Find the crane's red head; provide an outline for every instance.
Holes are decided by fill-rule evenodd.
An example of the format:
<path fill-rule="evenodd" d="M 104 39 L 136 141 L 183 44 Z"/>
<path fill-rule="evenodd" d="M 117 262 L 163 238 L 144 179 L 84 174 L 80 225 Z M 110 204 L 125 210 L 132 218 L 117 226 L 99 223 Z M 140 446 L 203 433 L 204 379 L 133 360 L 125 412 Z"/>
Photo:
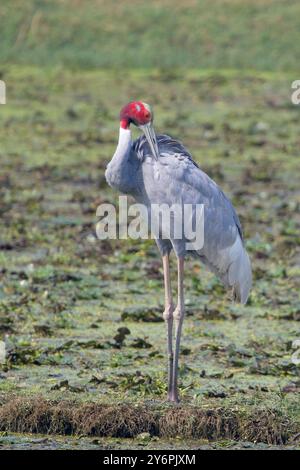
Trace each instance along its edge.
<path fill-rule="evenodd" d="M 144 133 L 148 143 L 151 152 L 154 158 L 158 161 L 159 155 L 159 151 L 156 136 L 152 125 L 153 119 L 153 113 L 149 105 L 140 101 L 135 101 L 130 103 L 123 107 L 120 113 L 120 125 L 122 129 L 129 129 L 131 123 L 140 128 Z"/>
<path fill-rule="evenodd" d="M 120 126 L 125 129 L 129 129 L 130 123 L 132 123 L 138 127 L 146 125 L 153 121 L 153 113 L 149 105 L 140 101 L 135 101 L 129 103 L 121 109 L 120 116 Z"/>

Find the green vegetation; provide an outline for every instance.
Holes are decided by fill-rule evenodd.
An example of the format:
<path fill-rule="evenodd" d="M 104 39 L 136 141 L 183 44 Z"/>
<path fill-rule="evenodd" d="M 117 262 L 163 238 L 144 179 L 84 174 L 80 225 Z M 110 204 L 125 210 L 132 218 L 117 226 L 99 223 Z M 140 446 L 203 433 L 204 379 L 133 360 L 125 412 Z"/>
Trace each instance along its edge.
<path fill-rule="evenodd" d="M 26 447 L 119 447 L 176 448 L 284 445 L 296 447 L 299 440 L 299 367 L 291 362 L 292 342 L 299 337 L 299 219 L 295 216 L 299 205 L 299 107 L 290 104 L 291 85 L 300 56 L 297 41 L 300 5 L 295 1 L 215 1 L 159 2 L 51 1 L 2 1 L 0 8 L 0 78 L 7 83 L 7 104 L 0 108 L 0 338 L 6 342 L 7 358 L 0 368 L 0 447 Z M 234 305 L 220 283 L 195 260 L 188 260 L 186 283 L 186 308 L 180 369 L 181 406 L 175 408 L 165 403 L 166 383 L 165 327 L 162 321 L 163 302 L 162 267 L 154 241 L 99 241 L 95 240 L 96 208 L 102 201 L 117 202 L 118 195 L 107 186 L 103 173 L 118 140 L 118 109 L 131 99 L 142 99 L 155 107 L 155 129 L 181 139 L 201 166 L 229 194 L 241 218 L 254 271 L 254 286 L 248 306 Z M 93 436 L 82 441 L 77 438 L 52 437 L 46 444 L 44 438 L 8 433 L 47 432 Z M 133 427 L 125 445 L 123 419 Z M 175 287 L 177 273 L 172 259 L 172 280 Z"/>
<path fill-rule="evenodd" d="M 2 0 L 0 8 L 0 64 L 10 62 L 48 66 L 61 65 L 75 67 L 147 68 L 151 67 L 166 68 L 170 67 L 250 69 L 276 71 L 297 71 L 300 58 L 299 40 L 300 6 L 298 0 L 187 0 L 183 2 L 178 0 L 147 1 L 129 0 L 63 0 L 30 0 L 25 2 L 21 0 Z"/>
<path fill-rule="evenodd" d="M 115 116 L 120 105 L 138 88 L 138 96 L 155 105 L 157 129 L 181 137 L 199 163 L 231 196 L 244 224 L 246 238 L 254 269 L 254 285 L 249 304 L 245 307 L 232 304 L 218 281 L 195 261 L 189 261 L 187 272 L 187 317 L 185 322 L 180 375 L 183 406 L 191 406 L 205 410 L 224 409 L 224 413 L 238 415 L 243 423 L 246 417 L 269 411 L 270 423 L 264 427 L 263 442 L 275 443 L 286 442 L 295 435 L 299 420 L 299 370 L 291 361 L 291 344 L 299 335 L 299 304 L 297 255 L 299 234 L 293 215 L 299 201 L 296 195 L 298 184 L 298 109 L 290 104 L 286 91 L 290 82 L 289 77 L 189 71 L 185 76 L 163 72 L 128 72 L 120 89 L 118 76 L 112 72 L 92 72 L 44 71 L 33 68 L 8 67 L 4 73 L 11 86 L 9 105 L 1 107 L 1 277 L 0 306 L 1 330 L 6 336 L 8 355 L 0 376 L 3 407 L 10 398 L 27 400 L 39 396 L 59 402 L 62 398 L 88 404 L 137 403 L 142 407 L 149 402 L 153 410 L 162 408 L 166 385 L 165 330 L 161 317 L 163 293 L 161 263 L 153 241 L 95 241 L 96 206 L 102 201 L 117 201 L 118 196 L 104 182 L 104 170 L 116 144 L 118 123 Z M 174 264 L 172 273 L 175 286 L 176 273 Z M 245 435 L 236 431 L 237 440 Z"/>

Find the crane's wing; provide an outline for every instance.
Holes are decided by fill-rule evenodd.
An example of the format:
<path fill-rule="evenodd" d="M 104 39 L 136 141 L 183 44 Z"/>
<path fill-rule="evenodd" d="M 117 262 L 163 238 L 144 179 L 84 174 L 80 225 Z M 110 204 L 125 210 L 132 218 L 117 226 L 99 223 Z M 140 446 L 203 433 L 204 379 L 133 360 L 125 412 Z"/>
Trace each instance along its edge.
<path fill-rule="evenodd" d="M 181 142 L 174 139 L 167 135 L 158 135 L 157 140 L 160 154 L 163 159 L 170 158 L 173 160 L 171 167 L 180 167 L 185 174 L 183 179 L 192 184 L 192 186 L 203 190 L 205 186 L 211 190 L 211 196 L 218 195 L 228 207 L 232 214 L 233 219 L 236 225 L 241 238 L 243 241 L 243 234 L 241 224 L 238 216 L 231 202 L 216 184 L 206 173 L 202 171 L 198 165 L 193 159 L 191 155 Z M 145 157 L 151 155 L 151 150 L 145 136 L 142 136 L 133 143 L 133 149 L 140 160 L 143 161 Z M 196 167 L 199 171 L 195 171 Z M 177 160 L 177 166 L 175 163 Z"/>
<path fill-rule="evenodd" d="M 163 158 L 164 155 L 170 155 L 176 158 L 182 157 L 188 159 L 194 166 L 198 167 L 197 163 L 193 159 L 191 155 L 181 142 L 176 140 L 171 137 L 167 135 L 158 135 L 156 136 L 160 154 Z M 133 142 L 133 149 L 140 160 L 144 160 L 145 157 L 152 155 L 151 150 L 147 141 L 144 135 L 143 135 Z"/>
<path fill-rule="evenodd" d="M 160 162 L 164 167 L 164 172 L 168 177 L 170 192 L 179 196 L 184 203 L 193 203 L 204 204 L 204 247 L 196 253 L 200 258 L 223 282 L 227 286 L 232 286 L 235 298 L 245 303 L 251 286 L 251 267 L 249 258 L 244 246 L 241 223 L 231 202 L 214 181 L 204 172 L 200 169 L 182 143 L 166 135 L 158 135 L 157 139 L 160 156 Z M 152 153 L 144 136 L 134 141 L 133 148 L 138 158 L 142 161 Z"/>

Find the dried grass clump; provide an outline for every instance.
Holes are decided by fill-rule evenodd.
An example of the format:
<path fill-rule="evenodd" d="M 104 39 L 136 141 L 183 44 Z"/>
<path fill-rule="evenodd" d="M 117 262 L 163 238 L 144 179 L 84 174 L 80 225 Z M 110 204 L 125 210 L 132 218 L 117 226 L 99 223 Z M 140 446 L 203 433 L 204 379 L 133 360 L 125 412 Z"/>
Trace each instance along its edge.
<path fill-rule="evenodd" d="M 247 414 L 221 408 L 207 410 L 190 406 L 176 406 L 157 409 L 153 407 L 137 406 L 130 404 L 115 404 L 109 405 L 92 403 L 82 404 L 74 402 L 62 401 L 58 402 L 48 401 L 42 398 L 29 399 L 23 398 L 14 398 L 0 405 L 0 431 L 69 435 L 75 434 L 104 437 L 134 437 L 141 433 L 146 432 L 153 436 L 207 439 L 211 441 L 219 439 L 244 440 L 255 442 L 263 442 L 269 444 L 285 444 L 291 436 L 297 432 L 293 423 L 285 416 L 274 410 L 252 410 Z"/>
<path fill-rule="evenodd" d="M 143 432 L 148 432 L 152 435 L 157 434 L 157 420 L 155 414 L 150 410 L 140 407 L 135 407 L 131 405 L 92 405 L 88 404 L 79 409 L 74 417 L 74 421 L 79 432 L 86 435 L 106 436 L 115 437 L 133 437 Z"/>
<path fill-rule="evenodd" d="M 241 424 L 241 428 L 240 432 L 243 437 L 243 439 L 252 442 L 263 442 L 269 444 L 275 444 L 279 445 L 284 444 L 288 441 L 292 434 L 296 432 L 295 426 L 288 418 L 273 410 L 257 410 L 249 416 L 247 420 L 243 420 Z"/>
<path fill-rule="evenodd" d="M 3 404 L 0 408 L 0 430 L 4 431 L 37 433 L 48 434 L 52 433 L 65 435 L 70 434 L 82 434 L 91 436 L 129 437 L 133 437 L 142 432 L 148 432 L 153 435 L 157 434 L 155 414 L 144 408 L 125 405 L 77 404 L 70 402 L 62 402 L 56 403 L 42 399 L 28 400 L 21 398 L 17 398 Z"/>
<path fill-rule="evenodd" d="M 161 416 L 159 422 L 160 434 L 166 437 L 171 437 L 176 435 L 188 438 L 201 438 L 211 440 L 223 438 L 232 439 L 238 438 L 239 421 L 237 416 L 221 408 L 214 410 L 204 410 L 197 408 L 181 408 L 168 410 L 165 414 Z"/>

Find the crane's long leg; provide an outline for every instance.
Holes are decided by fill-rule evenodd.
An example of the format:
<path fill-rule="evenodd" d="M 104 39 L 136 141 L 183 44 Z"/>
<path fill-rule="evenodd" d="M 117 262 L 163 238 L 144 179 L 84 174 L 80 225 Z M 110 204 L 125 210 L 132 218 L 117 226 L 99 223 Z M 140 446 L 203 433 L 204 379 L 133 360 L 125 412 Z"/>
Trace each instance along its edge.
<path fill-rule="evenodd" d="M 172 387 L 170 397 L 171 401 L 177 402 L 179 401 L 178 392 L 178 362 L 179 358 L 180 342 L 185 310 L 184 309 L 184 286 L 183 282 L 184 276 L 184 258 L 179 256 L 178 261 L 178 301 L 177 306 L 173 314 L 173 318 L 175 325 L 175 349 L 173 367 L 173 374 Z"/>
<path fill-rule="evenodd" d="M 165 255 L 162 259 L 163 259 L 164 282 L 165 294 L 165 309 L 163 315 L 166 324 L 167 332 L 167 342 L 168 364 L 168 400 L 171 396 L 172 385 L 173 367 L 173 350 L 172 346 L 173 324 L 173 314 L 174 306 L 172 300 L 171 285 L 170 280 L 169 259 L 169 255 Z"/>

